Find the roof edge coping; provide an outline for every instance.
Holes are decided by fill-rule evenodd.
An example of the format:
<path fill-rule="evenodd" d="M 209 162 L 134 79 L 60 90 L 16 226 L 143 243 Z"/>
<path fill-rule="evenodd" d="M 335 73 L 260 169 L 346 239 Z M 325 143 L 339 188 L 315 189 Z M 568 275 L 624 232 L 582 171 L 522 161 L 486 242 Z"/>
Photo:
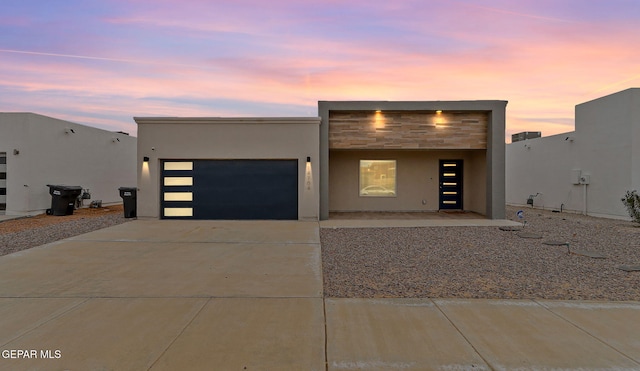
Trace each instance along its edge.
<path fill-rule="evenodd" d="M 320 125 L 321 117 L 133 117 L 134 121 L 138 124 L 316 124 Z"/>

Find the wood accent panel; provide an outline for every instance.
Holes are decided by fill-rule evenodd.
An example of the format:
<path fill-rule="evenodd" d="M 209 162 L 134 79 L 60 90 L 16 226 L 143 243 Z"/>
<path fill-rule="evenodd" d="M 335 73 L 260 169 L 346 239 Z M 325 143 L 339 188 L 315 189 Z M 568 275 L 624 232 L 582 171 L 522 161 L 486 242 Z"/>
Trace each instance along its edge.
<path fill-rule="evenodd" d="M 441 113 L 414 111 L 330 111 L 329 116 L 329 149 L 487 149 L 487 131 L 489 114 L 485 112 L 445 112 Z"/>

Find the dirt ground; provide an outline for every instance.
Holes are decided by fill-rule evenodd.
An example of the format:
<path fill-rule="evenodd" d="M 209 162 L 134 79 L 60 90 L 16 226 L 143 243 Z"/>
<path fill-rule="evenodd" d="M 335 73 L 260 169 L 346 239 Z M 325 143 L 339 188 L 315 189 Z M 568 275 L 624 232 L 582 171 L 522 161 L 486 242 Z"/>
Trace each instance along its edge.
<path fill-rule="evenodd" d="M 51 225 L 63 223 L 79 219 L 92 218 L 115 214 L 123 214 L 123 204 L 117 204 L 99 208 L 83 208 L 75 210 L 73 215 L 59 216 L 55 216 L 43 214 L 0 222 L 0 235 L 38 228 Z"/>

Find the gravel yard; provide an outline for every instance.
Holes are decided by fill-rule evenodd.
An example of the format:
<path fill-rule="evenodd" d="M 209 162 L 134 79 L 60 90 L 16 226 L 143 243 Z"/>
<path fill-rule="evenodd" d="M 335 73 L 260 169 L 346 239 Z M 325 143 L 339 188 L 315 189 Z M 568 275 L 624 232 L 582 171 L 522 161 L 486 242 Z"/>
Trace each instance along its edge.
<path fill-rule="evenodd" d="M 559 299 L 568 300 L 640 300 L 640 272 L 627 272 L 617 269 L 622 265 L 640 265 L 640 229 L 630 222 L 523 208 L 527 225 L 522 232 L 540 235 L 541 239 L 521 238 L 516 231 L 503 231 L 495 227 L 460 227 L 320 229 L 325 297 L 368 298 L 394 297 L 419 298 Z M 550 241 L 568 242 L 571 252 L 579 250 L 597 251 L 605 255 L 606 259 L 596 259 L 568 252 L 567 246 L 549 246 L 542 243 Z M 515 220 L 516 208 L 507 207 L 507 216 Z"/>
<path fill-rule="evenodd" d="M 96 230 L 123 223 L 131 219 L 125 219 L 122 204 L 108 207 L 92 209 L 87 208 L 76 210 L 73 215 L 59 216 L 39 215 L 0 222 L 0 256 L 27 249 Z"/>

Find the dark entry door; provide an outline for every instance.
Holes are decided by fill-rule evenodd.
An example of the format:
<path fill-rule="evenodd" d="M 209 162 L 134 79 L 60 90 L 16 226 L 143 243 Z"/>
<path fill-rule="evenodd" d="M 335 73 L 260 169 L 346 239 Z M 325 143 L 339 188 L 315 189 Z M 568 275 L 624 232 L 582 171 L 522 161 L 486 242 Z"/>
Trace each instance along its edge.
<path fill-rule="evenodd" d="M 462 210 L 463 208 L 462 186 L 463 182 L 463 160 L 440 160 L 439 165 L 439 209 L 444 210 Z"/>
<path fill-rule="evenodd" d="M 192 160 L 192 171 L 177 171 L 167 170 L 163 171 L 162 218 L 199 219 L 225 219 L 229 220 L 254 219 L 267 219 L 294 220 L 298 219 L 298 160 Z M 167 186 L 172 177 L 189 177 L 191 183 L 184 187 Z M 187 201 L 167 201 L 188 192 Z M 175 210 L 187 210 L 186 214 L 171 214 Z"/>

